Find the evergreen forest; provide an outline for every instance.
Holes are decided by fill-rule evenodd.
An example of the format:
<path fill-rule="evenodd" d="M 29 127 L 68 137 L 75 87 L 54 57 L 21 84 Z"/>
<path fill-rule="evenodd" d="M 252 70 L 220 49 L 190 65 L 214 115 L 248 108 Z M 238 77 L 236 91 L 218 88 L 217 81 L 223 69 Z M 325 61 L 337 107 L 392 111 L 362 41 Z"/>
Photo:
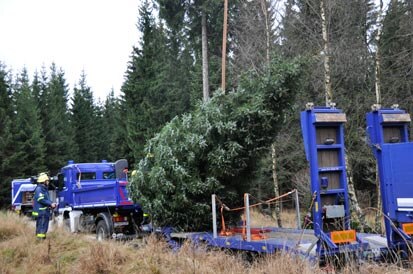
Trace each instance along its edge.
<path fill-rule="evenodd" d="M 224 0 L 143 0 L 137 8 L 137 30 L 141 35 L 137 45 L 131 49 L 130 60 L 125 66 L 125 78 L 118 97 L 113 89 L 103 102 L 95 101 L 86 73 L 81 74 L 73 90 L 69 89 L 64 70 L 56 64 L 41 68 L 32 76 L 23 68 L 16 72 L 7 67 L 7 60 L 0 60 L 0 208 L 7 208 L 10 204 L 10 183 L 13 178 L 26 178 L 45 171 L 54 174 L 71 159 L 77 162 L 114 161 L 125 158 L 135 172 L 131 179 L 131 194 L 161 224 L 171 224 L 187 229 L 198 229 L 209 225 L 210 195 L 215 193 L 229 201 L 242 201 L 242 193 L 249 192 L 262 200 L 297 187 L 304 207 L 311 198 L 308 189 L 309 172 L 303 145 L 298 115 L 309 101 L 317 105 L 335 104 L 347 114 L 345 133 L 348 165 L 348 177 L 355 188 L 356 199 L 364 207 L 376 207 L 376 164 L 366 136 L 365 114 L 375 103 L 387 108 L 395 104 L 413 113 L 413 1 L 403 0 L 376 1 L 370 0 L 229 0 L 227 38 L 223 41 Z M 225 85 L 222 80 L 222 51 L 226 48 Z"/>

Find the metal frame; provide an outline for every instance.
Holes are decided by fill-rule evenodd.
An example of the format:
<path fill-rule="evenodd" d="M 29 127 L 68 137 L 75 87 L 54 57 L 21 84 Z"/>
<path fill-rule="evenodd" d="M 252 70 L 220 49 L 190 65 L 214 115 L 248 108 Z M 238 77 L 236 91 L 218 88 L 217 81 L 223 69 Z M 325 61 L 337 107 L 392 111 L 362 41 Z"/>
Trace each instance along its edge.
<path fill-rule="evenodd" d="M 312 210 L 314 229 L 314 234 L 319 240 L 317 244 L 317 252 L 322 255 L 329 251 L 338 252 L 339 249 L 350 245 L 340 245 L 340 247 L 333 242 L 330 237 L 329 232 L 325 227 L 326 218 L 322 203 L 323 197 L 328 197 L 334 201 L 334 205 L 344 206 L 344 221 L 342 230 L 346 230 L 350 229 L 350 210 L 345 161 L 344 126 L 346 119 L 345 114 L 340 110 L 333 107 L 311 107 L 301 113 L 301 124 L 306 156 L 310 166 L 311 188 L 311 192 L 315 198 Z M 319 155 L 321 151 L 336 151 L 338 165 L 334 166 L 320 166 Z M 335 129 L 336 135 L 332 143 L 317 143 L 317 131 L 327 127 Z M 339 187 L 334 188 L 330 187 L 321 187 L 322 183 L 329 185 L 326 175 L 333 173 L 338 174 L 339 182 Z M 321 182 L 322 179 L 328 182 Z"/>
<path fill-rule="evenodd" d="M 413 223 L 413 182 L 411 168 L 413 153 L 413 143 L 409 141 L 408 136 L 410 117 L 404 110 L 395 107 L 391 108 L 375 109 L 367 114 L 367 131 L 370 138 L 371 146 L 378 165 L 380 184 L 380 188 L 382 199 L 382 206 L 388 247 L 395 251 L 404 250 L 403 256 L 407 256 L 408 252 L 408 244 L 413 239 L 403 231 L 402 225 L 408 223 Z M 386 140 L 385 130 L 391 128 L 398 136 L 391 140 Z"/>

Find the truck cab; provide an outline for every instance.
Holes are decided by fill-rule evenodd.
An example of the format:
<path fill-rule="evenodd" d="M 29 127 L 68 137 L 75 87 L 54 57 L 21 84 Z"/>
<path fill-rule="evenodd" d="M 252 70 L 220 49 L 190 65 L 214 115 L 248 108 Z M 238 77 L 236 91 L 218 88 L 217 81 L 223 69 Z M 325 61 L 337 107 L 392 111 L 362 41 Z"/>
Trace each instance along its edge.
<path fill-rule="evenodd" d="M 127 161 L 122 159 L 112 163 L 105 161 L 98 163 L 76 163 L 69 161 L 67 165 L 63 167 L 58 175 L 58 188 L 57 197 L 59 214 L 70 228 L 71 232 L 77 232 L 96 231 L 98 239 L 103 239 L 118 235 L 133 235 L 139 233 L 143 220 L 143 212 L 139 204 L 134 203 L 129 197 L 127 188 L 128 182 L 127 174 L 128 170 L 128 165 Z"/>

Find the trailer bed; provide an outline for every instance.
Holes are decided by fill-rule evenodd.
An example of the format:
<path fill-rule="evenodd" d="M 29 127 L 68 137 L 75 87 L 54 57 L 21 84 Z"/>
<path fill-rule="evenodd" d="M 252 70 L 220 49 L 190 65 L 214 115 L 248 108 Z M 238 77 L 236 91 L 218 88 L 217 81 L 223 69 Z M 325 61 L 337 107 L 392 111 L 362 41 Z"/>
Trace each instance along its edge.
<path fill-rule="evenodd" d="M 314 235 L 314 231 L 309 229 L 304 230 L 287 228 L 266 227 L 254 229 L 264 231 L 264 233 L 259 233 L 263 238 L 261 239 L 248 241 L 243 238 L 242 234 L 238 233 L 230 236 L 218 236 L 214 238 L 213 233 L 209 232 L 173 233 L 170 234 L 171 239 L 180 240 L 189 239 L 196 243 L 203 243 L 210 247 L 268 254 L 272 254 L 280 251 L 291 252 L 308 258 L 311 260 L 317 260 L 319 256 L 316 251 L 317 243 L 318 238 Z M 358 241 L 346 246 L 341 252 L 356 251 L 364 251 L 363 257 L 373 259 L 387 250 L 387 245 L 386 238 L 380 235 L 364 233 L 357 233 Z"/>

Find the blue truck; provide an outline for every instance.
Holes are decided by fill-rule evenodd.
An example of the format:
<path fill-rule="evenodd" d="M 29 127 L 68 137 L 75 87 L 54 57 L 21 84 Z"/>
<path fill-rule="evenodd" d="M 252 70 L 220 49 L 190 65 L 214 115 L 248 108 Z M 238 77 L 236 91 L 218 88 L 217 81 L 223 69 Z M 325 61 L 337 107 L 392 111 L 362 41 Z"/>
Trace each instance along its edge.
<path fill-rule="evenodd" d="M 128 170 L 128 162 L 124 159 L 111 163 L 104 161 L 100 163 L 75 163 L 71 161 L 61 169 L 57 176 L 57 199 L 59 215 L 63 222 L 69 226 L 72 232 L 89 232 L 96 231 L 96 235 L 99 240 L 111 237 L 119 237 L 135 235 L 141 232 L 144 218 L 142 209 L 140 205 L 133 202 L 129 197 L 127 188 L 128 182 L 127 174 Z"/>
<path fill-rule="evenodd" d="M 32 211 L 33 207 L 33 201 L 34 191 L 36 186 L 33 178 L 28 178 L 26 179 L 18 179 L 12 180 L 11 187 L 11 191 L 12 201 L 11 206 L 13 210 L 20 214 L 24 215 L 31 216 Z"/>
<path fill-rule="evenodd" d="M 76 163 L 70 160 L 67 165 L 61 168 L 57 176 L 53 176 L 51 180 L 53 187 L 49 190 L 50 196 L 58 205 L 55 213 L 57 220 L 65 225 L 72 232 L 96 232 L 97 238 L 100 240 L 112 237 L 126 237 L 135 236 L 143 232 L 144 218 L 142 209 L 140 205 L 132 201 L 129 197 L 127 188 L 128 182 L 128 162 L 124 158 L 115 162 L 108 162 L 104 160 L 99 163 Z M 27 179 L 25 180 L 13 180 L 13 187 L 12 196 L 14 208 L 21 210 L 26 206 L 24 197 L 28 196 L 29 192 L 33 193 L 35 186 L 35 179 Z M 32 201 L 30 201 L 29 209 L 25 212 L 31 211 Z"/>

